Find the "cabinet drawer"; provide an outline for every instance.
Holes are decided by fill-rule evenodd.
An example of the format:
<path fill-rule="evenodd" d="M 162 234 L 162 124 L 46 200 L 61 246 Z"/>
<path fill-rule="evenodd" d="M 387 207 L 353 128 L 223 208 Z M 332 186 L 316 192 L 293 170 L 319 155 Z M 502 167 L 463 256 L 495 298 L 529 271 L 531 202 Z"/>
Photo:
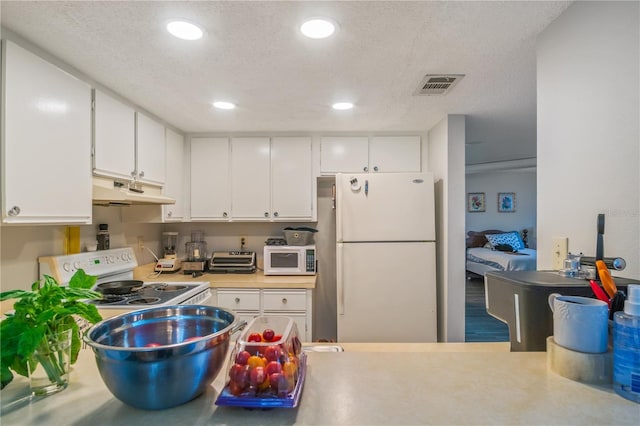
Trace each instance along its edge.
<path fill-rule="evenodd" d="M 260 311 L 260 294 L 259 290 L 235 290 L 231 291 L 223 290 L 218 290 L 217 294 L 218 304 L 222 307 L 238 311 L 243 310 L 253 310 Z"/>
<path fill-rule="evenodd" d="M 264 294 L 263 306 L 265 311 L 306 311 L 306 294 L 303 290 L 298 292 L 292 291 L 265 291 Z"/>

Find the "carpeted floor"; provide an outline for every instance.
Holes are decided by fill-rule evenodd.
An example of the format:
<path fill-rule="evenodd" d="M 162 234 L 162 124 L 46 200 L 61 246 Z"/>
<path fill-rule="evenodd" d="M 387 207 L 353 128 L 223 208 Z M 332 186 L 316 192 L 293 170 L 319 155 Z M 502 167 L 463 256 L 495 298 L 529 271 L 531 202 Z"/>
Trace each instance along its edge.
<path fill-rule="evenodd" d="M 505 342 L 509 340 L 508 328 L 506 324 L 489 315 L 486 310 L 483 278 L 478 277 L 466 280 L 465 327 L 465 342 Z"/>

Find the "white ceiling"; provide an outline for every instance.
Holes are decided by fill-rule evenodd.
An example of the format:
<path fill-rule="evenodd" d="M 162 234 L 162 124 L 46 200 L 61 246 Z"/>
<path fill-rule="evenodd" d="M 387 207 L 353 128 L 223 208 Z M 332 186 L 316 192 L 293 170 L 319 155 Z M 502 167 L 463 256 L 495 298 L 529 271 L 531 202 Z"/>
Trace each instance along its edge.
<path fill-rule="evenodd" d="M 198 1 L 59 1 L 1 1 L 0 8 L 2 26 L 41 48 L 186 133 L 199 132 L 231 133 L 280 132 L 328 133 L 351 132 L 425 132 L 447 114 L 465 114 L 467 142 L 483 142 L 467 145 L 467 164 L 536 157 L 536 72 L 535 37 L 571 3 L 548 1 L 499 2 L 363 1 Z M 413 95 L 425 74 L 453 73 L 466 75 L 448 95 L 441 97 Z M 303 37 L 297 29 L 305 17 L 328 16 L 339 23 L 339 30 L 331 39 L 313 40 Z M 194 43 L 177 39 L 165 32 L 164 24 L 171 18 L 185 18 L 201 25 L 207 31 L 204 38 Z M 210 105 L 214 99 L 227 99 L 239 104 L 235 111 L 218 111 Z M 339 100 L 352 100 L 356 106 L 353 111 L 333 111 L 329 105 Z"/>

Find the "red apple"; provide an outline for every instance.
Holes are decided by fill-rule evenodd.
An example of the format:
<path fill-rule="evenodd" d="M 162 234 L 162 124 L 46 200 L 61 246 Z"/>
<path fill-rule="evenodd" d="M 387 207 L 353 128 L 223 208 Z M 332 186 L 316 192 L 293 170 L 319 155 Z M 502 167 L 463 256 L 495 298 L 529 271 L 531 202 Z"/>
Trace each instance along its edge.
<path fill-rule="evenodd" d="M 277 393 L 278 391 L 279 381 L 281 377 L 281 373 L 273 373 L 269 375 L 270 388 L 271 387 L 273 391 Z"/>
<path fill-rule="evenodd" d="M 230 380 L 241 386 L 246 386 L 249 380 L 249 370 L 248 366 L 235 363 L 231 368 L 229 372 L 229 376 Z"/>
<path fill-rule="evenodd" d="M 281 354 L 281 349 L 277 346 L 269 346 L 265 348 L 264 356 L 267 360 L 268 361 L 276 361 L 280 358 Z"/>
<path fill-rule="evenodd" d="M 265 329 L 262 334 L 262 337 L 265 339 L 263 340 L 270 342 L 274 340 L 275 334 L 274 330 L 270 329 Z"/>
<path fill-rule="evenodd" d="M 266 374 L 270 376 L 275 373 L 280 373 L 282 372 L 282 368 L 281 364 L 277 361 L 271 361 L 267 364 L 266 369 Z"/>
<path fill-rule="evenodd" d="M 229 390 L 231 394 L 235 396 L 239 396 L 244 390 L 244 387 L 239 385 L 236 383 L 232 381 L 230 381 L 229 386 Z"/>
<path fill-rule="evenodd" d="M 248 341 L 251 342 L 262 342 L 262 335 L 258 333 L 251 333 L 248 337 Z"/>
<path fill-rule="evenodd" d="M 257 388 L 264 383 L 267 376 L 265 370 L 265 368 L 259 366 L 252 369 L 250 375 L 250 385 Z"/>
<path fill-rule="evenodd" d="M 237 364 L 246 365 L 248 360 L 251 356 L 250 352 L 249 352 L 245 350 L 239 352 L 236 356 L 236 362 Z"/>

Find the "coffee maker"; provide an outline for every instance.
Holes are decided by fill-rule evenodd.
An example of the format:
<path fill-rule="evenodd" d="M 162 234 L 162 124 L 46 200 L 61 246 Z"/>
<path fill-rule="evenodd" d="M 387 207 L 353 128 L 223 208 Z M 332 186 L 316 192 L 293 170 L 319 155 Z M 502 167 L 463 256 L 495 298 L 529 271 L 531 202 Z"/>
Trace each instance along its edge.
<path fill-rule="evenodd" d="M 156 272 L 175 272 L 180 270 L 181 264 L 180 259 L 178 259 L 176 249 L 178 241 L 178 232 L 162 232 L 163 256 L 156 264 L 155 269 Z"/>
<path fill-rule="evenodd" d="M 186 253 L 187 259 L 182 264 L 183 270 L 185 274 L 191 274 L 195 272 L 204 272 L 207 268 L 207 245 L 204 239 L 203 231 L 194 231 L 191 235 L 191 241 L 186 243 Z"/>

